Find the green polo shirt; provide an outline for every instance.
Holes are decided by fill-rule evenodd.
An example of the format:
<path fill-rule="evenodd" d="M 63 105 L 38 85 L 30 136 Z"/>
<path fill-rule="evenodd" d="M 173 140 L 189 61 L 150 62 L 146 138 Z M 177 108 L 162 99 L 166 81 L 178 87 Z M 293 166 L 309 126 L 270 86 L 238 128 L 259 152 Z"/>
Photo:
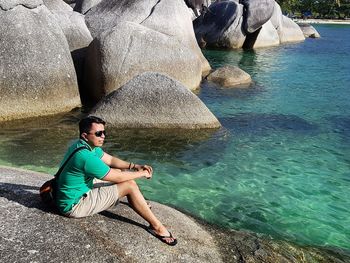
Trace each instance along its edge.
<path fill-rule="evenodd" d="M 101 179 L 106 176 L 110 169 L 110 167 L 104 163 L 101 159 L 104 153 L 100 147 L 95 147 L 93 150 L 83 139 L 79 139 L 70 146 L 61 163 L 61 166 L 74 150 L 82 146 L 86 146 L 89 149 L 83 149 L 76 152 L 68 162 L 59 176 L 57 181 L 56 202 L 58 208 L 61 213 L 66 213 L 70 211 L 74 205 L 78 203 L 81 197 L 93 188 L 93 178 Z"/>

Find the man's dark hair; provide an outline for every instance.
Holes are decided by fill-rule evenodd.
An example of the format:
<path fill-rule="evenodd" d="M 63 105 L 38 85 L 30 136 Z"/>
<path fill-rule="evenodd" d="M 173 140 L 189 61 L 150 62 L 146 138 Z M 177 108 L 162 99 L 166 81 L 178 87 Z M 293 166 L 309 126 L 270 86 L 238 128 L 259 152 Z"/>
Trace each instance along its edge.
<path fill-rule="evenodd" d="M 82 119 L 79 123 L 79 127 L 80 137 L 82 133 L 89 133 L 91 129 L 92 124 L 94 123 L 101 124 L 105 125 L 105 120 L 104 122 L 101 118 L 94 116 L 89 116 L 87 117 Z"/>

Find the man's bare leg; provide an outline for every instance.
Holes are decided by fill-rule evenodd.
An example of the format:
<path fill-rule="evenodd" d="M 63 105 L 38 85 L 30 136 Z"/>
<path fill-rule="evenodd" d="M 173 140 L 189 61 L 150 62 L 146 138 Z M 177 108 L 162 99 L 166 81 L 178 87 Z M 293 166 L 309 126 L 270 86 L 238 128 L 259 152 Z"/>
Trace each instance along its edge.
<path fill-rule="evenodd" d="M 139 188 L 136 182 L 132 180 L 121 183 L 118 184 L 118 193 L 120 198 L 127 196 L 129 202 L 131 206 L 134 210 L 136 212 L 143 218 L 148 222 L 149 222 L 152 228 L 158 235 L 165 236 L 169 236 L 169 232 L 165 227 L 156 217 L 150 209 L 147 203 L 139 189 Z M 174 238 L 166 238 L 166 243 L 170 243 L 174 241 Z"/>

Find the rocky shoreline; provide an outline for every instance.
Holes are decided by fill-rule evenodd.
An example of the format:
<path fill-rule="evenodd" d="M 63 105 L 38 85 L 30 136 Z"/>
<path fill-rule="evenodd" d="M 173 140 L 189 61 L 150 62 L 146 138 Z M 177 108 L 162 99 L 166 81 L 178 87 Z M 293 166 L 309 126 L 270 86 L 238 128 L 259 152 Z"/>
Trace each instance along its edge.
<path fill-rule="evenodd" d="M 350 25 L 350 20 L 343 20 L 325 19 L 294 19 L 293 21 L 297 23 L 317 24 L 345 24 Z"/>
<path fill-rule="evenodd" d="M 179 244 L 175 247 L 168 247 L 151 236 L 145 231 L 146 223 L 123 201 L 114 208 L 94 216 L 78 220 L 65 218 L 44 207 L 40 201 L 38 193 L 39 186 L 51 176 L 46 174 L 1 166 L 0 171 L 0 204 L 2 211 L 0 218 L 2 222 L 0 237 L 2 242 L 0 253 L 2 259 L 7 262 L 169 262 L 272 262 L 314 262 L 335 263 L 350 262 L 350 252 L 332 249 L 299 246 L 285 241 L 276 240 L 246 232 L 220 229 L 200 221 L 173 208 L 152 201 L 152 209 L 179 239 Z"/>

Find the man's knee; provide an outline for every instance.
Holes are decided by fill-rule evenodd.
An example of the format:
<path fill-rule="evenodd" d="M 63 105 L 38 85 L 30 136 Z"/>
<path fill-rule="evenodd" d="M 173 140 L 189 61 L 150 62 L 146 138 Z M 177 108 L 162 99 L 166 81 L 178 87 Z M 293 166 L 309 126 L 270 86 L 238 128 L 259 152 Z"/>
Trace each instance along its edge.
<path fill-rule="evenodd" d="M 139 189 L 137 184 L 135 180 L 130 180 L 125 182 L 127 183 L 129 188 L 132 190 L 138 190 Z"/>
<path fill-rule="evenodd" d="M 134 180 L 130 180 L 118 184 L 118 190 L 121 196 L 123 196 L 135 191 L 138 191 L 139 189 L 137 184 Z"/>

